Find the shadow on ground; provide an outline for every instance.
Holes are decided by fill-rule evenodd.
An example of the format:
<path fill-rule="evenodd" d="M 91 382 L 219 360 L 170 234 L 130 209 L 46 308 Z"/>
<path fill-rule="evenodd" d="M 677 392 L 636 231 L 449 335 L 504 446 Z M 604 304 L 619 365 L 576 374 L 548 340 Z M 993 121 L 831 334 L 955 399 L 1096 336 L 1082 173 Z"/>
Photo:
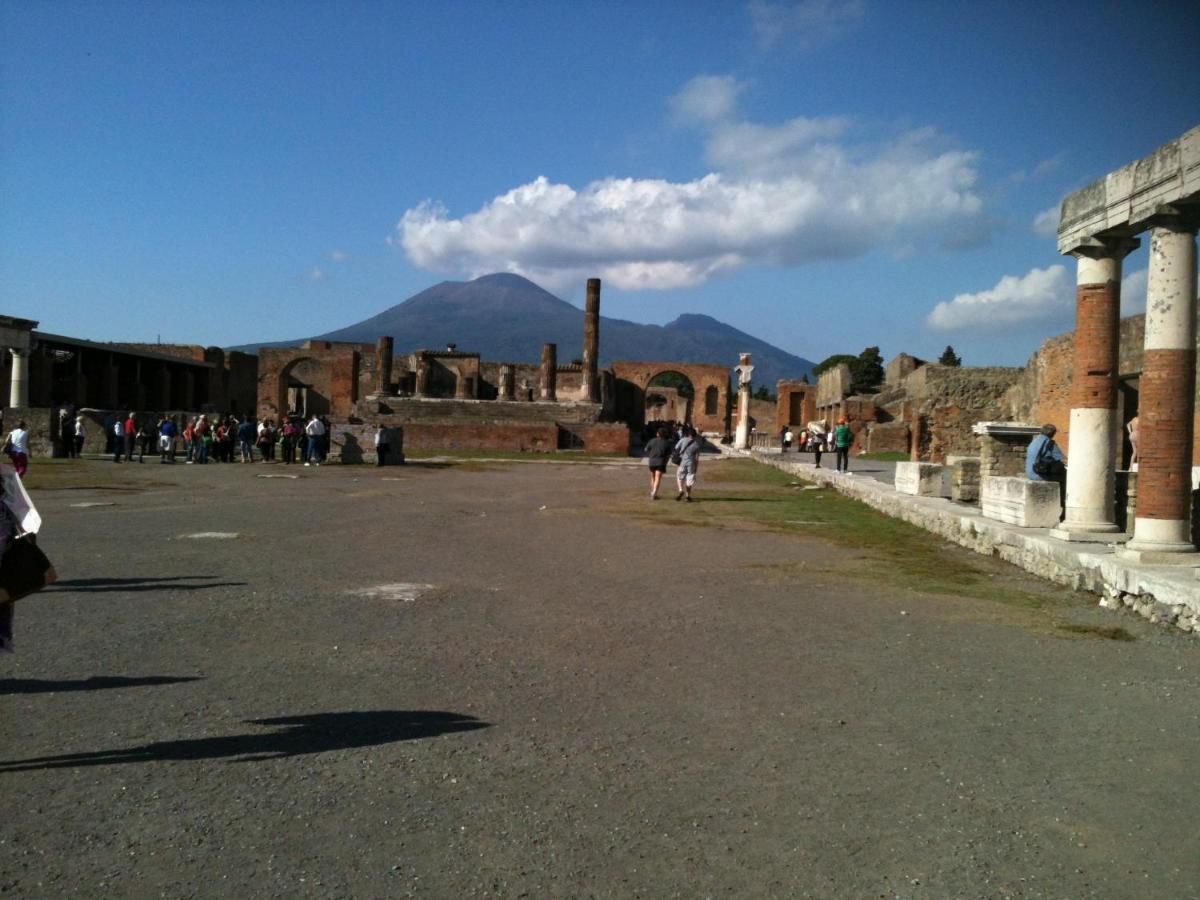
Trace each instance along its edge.
<path fill-rule="evenodd" d="M 69 592 L 97 593 L 102 592 L 135 592 L 168 590 L 177 591 L 186 590 L 190 591 L 231 586 L 244 586 L 247 582 L 219 582 L 199 583 L 206 579 L 210 579 L 217 576 L 199 575 L 193 576 L 118 578 L 103 578 L 60 580 L 45 591 L 46 593 Z"/>
<path fill-rule="evenodd" d="M 126 677 L 118 676 L 94 676 L 84 679 L 51 680 L 35 679 L 0 679 L 0 695 L 72 692 L 114 689 L 130 687 L 155 686 L 202 680 L 197 676 L 187 676 L 181 677 L 167 676 Z"/>
<path fill-rule="evenodd" d="M 353 712 L 323 713 L 252 720 L 246 723 L 267 726 L 284 726 L 283 730 L 206 738 L 156 742 L 139 746 L 0 762 L 0 772 L 7 772 L 131 763 L 225 759 L 241 762 L 263 761 L 307 754 L 380 745 L 490 727 L 488 723 L 463 714 L 440 711 L 357 711 Z"/>

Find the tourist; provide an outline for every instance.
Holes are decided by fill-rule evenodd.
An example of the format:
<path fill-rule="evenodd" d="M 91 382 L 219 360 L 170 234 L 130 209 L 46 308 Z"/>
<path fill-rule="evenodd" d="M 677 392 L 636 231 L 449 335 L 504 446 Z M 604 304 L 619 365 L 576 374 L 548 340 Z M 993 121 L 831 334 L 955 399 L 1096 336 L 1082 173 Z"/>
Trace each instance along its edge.
<path fill-rule="evenodd" d="M 669 432 L 665 426 L 658 428 L 656 435 L 647 442 L 644 451 L 648 461 L 650 476 L 650 496 L 653 501 L 659 499 L 659 492 L 663 475 L 666 471 L 668 458 L 672 455 L 672 445 L 668 437 Z"/>
<path fill-rule="evenodd" d="M 241 454 L 241 463 L 251 463 L 254 461 L 253 452 L 253 443 L 255 439 L 255 430 L 254 426 L 247 417 L 243 417 L 237 428 L 237 436 Z"/>
<path fill-rule="evenodd" d="M 169 416 L 164 416 L 161 420 L 158 427 L 159 437 L 160 463 L 175 463 L 175 441 L 176 427 L 174 422 Z"/>
<path fill-rule="evenodd" d="M 389 450 L 389 441 L 387 429 L 381 424 L 377 426 L 374 438 L 374 442 L 377 461 L 377 466 L 383 466 Z"/>
<path fill-rule="evenodd" d="M 839 421 L 833 437 L 836 453 L 836 468 L 839 473 L 849 474 L 848 463 L 849 451 L 854 439 L 853 433 L 846 419 L 842 417 Z"/>
<path fill-rule="evenodd" d="M 786 425 L 781 427 L 779 434 L 781 453 L 786 453 L 789 445 L 787 435 L 788 430 Z"/>
<path fill-rule="evenodd" d="M 17 422 L 16 426 L 5 439 L 4 447 L 11 459 L 18 476 L 22 478 L 27 471 L 29 447 L 29 434 L 26 421 L 22 419 Z"/>
<path fill-rule="evenodd" d="M 69 458 L 73 455 L 74 436 L 73 431 L 70 411 L 66 406 L 60 409 L 58 420 L 59 429 L 58 433 L 61 450 L 63 456 Z"/>
<path fill-rule="evenodd" d="M 1059 486 L 1060 506 L 1062 508 L 1065 498 L 1066 467 L 1064 455 L 1054 440 L 1057 429 L 1053 424 L 1044 424 L 1039 435 L 1034 437 L 1027 449 L 1026 458 L 1026 477 L 1031 480 L 1056 482 Z"/>
<path fill-rule="evenodd" d="M 314 414 L 304 430 L 307 436 L 307 446 L 305 466 L 314 465 L 319 467 L 323 458 L 321 451 L 323 440 L 326 433 L 325 425 L 317 415 Z"/>
<path fill-rule="evenodd" d="M 212 442 L 211 426 L 205 416 L 199 416 L 196 422 L 193 439 L 194 445 L 194 463 L 199 464 L 207 464 Z"/>
<path fill-rule="evenodd" d="M 131 411 L 123 424 L 123 441 L 125 452 L 126 461 L 131 463 L 137 437 L 138 429 L 136 414 Z"/>
<path fill-rule="evenodd" d="M 86 437 L 86 431 L 84 418 L 81 414 L 76 416 L 74 427 L 73 458 L 80 458 L 82 450 Z"/>
<path fill-rule="evenodd" d="M 139 424 L 136 433 L 136 442 L 138 447 L 139 457 L 139 463 L 144 463 L 144 456 L 150 444 L 150 432 L 144 424 Z"/>
<path fill-rule="evenodd" d="M 808 428 L 809 436 L 809 444 L 814 455 L 815 467 L 820 469 L 822 452 L 825 442 L 825 437 L 822 423 L 813 422 L 809 424 Z"/>
<path fill-rule="evenodd" d="M 284 464 L 289 465 L 295 462 L 295 449 L 299 431 L 293 421 L 289 418 L 285 422 L 282 429 L 281 438 L 282 455 Z"/>
<path fill-rule="evenodd" d="M 258 444 L 263 462 L 274 461 L 275 456 L 274 451 L 276 440 L 276 430 L 271 419 L 266 419 L 260 425 L 258 440 Z"/>
<path fill-rule="evenodd" d="M 194 460 L 194 454 L 195 420 L 192 419 L 187 422 L 183 431 L 183 436 L 185 451 L 185 464 L 193 464 Z"/>
<path fill-rule="evenodd" d="M 701 447 L 701 442 L 692 426 L 688 425 L 683 427 L 683 436 L 675 447 L 674 456 L 679 459 L 676 477 L 678 491 L 676 500 L 686 499 L 690 503 L 698 469 L 698 458 Z"/>
<path fill-rule="evenodd" d="M 112 444 L 115 464 L 121 462 L 125 444 L 125 426 L 123 421 L 118 417 L 114 422 L 111 429 Z"/>

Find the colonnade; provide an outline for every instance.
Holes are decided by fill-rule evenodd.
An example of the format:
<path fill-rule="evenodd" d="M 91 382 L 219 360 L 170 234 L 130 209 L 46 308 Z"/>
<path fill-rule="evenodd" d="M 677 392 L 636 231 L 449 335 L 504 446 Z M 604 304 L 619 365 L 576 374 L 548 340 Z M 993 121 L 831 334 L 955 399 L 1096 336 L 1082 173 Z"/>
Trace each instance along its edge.
<path fill-rule="evenodd" d="M 1197 321 L 1196 237 L 1200 221 L 1200 127 L 1152 154 L 1065 199 L 1059 231 L 1059 250 L 1077 259 L 1076 328 L 1074 336 L 1069 455 L 1064 521 L 1051 534 L 1068 541 L 1114 541 L 1119 532 L 1114 513 L 1115 474 L 1121 426 L 1117 410 L 1118 353 L 1123 259 L 1141 244 L 1136 235 L 1149 232 L 1150 248 L 1143 357 L 1140 377 L 1137 506 L 1132 538 L 1117 553 L 1129 560 L 1150 563 L 1200 564 L 1191 532 Z"/>

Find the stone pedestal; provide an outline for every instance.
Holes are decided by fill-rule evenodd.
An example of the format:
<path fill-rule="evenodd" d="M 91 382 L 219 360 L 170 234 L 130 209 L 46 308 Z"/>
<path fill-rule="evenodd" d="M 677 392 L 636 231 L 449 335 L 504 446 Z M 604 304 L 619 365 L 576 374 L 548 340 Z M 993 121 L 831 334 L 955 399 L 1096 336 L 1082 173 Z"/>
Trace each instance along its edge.
<path fill-rule="evenodd" d="M 943 497 L 947 495 L 946 470 L 941 464 L 914 462 L 897 462 L 895 472 L 895 488 L 897 492 L 914 496 Z"/>
<path fill-rule="evenodd" d="M 980 492 L 981 466 L 980 459 L 976 457 L 948 457 L 947 461 L 950 471 L 950 498 L 957 502 L 975 504 L 979 504 Z"/>
<path fill-rule="evenodd" d="M 986 476 L 981 479 L 981 506 L 983 515 L 988 518 L 1024 527 L 1049 528 L 1058 525 L 1060 514 L 1060 489 L 1056 482 L 1032 481 L 1022 476 Z"/>

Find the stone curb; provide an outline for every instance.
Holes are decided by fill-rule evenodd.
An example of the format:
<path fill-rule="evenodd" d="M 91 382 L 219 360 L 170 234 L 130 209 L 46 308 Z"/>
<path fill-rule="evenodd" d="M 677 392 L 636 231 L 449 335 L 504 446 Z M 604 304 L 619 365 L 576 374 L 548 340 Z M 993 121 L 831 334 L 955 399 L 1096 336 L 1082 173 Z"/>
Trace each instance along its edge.
<path fill-rule="evenodd" d="M 1127 607 L 1153 622 L 1161 622 L 1200 636 L 1200 582 L 1193 567 L 1139 565 L 1117 559 L 1112 546 L 1089 544 L 1086 549 L 1049 537 L 1047 529 L 1024 528 L 984 518 L 978 510 L 946 499 L 899 494 L 893 487 L 874 479 L 843 475 L 808 463 L 790 462 L 756 453 L 721 447 L 723 455 L 753 459 L 811 482 L 832 488 L 890 516 L 906 521 L 978 553 L 993 555 L 1058 584 L 1100 595 L 1099 606 L 1111 609 Z"/>

